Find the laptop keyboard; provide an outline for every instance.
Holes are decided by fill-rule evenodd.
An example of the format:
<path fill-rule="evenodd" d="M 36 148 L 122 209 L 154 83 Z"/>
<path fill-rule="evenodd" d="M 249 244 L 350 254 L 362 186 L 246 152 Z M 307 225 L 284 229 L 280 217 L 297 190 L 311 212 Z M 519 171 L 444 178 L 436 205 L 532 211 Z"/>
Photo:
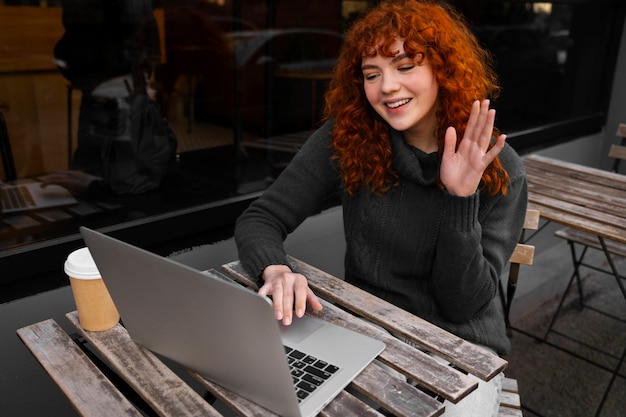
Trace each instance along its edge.
<path fill-rule="evenodd" d="M 35 204 L 30 192 L 27 187 L 23 186 L 19 186 L 17 187 L 10 187 L 0 188 L 0 193 L 2 204 L 2 208 L 5 210 L 20 208 L 26 208 Z"/>
<path fill-rule="evenodd" d="M 291 372 L 298 400 L 300 402 L 307 398 L 310 394 L 325 382 L 340 369 L 339 367 L 297 350 L 284 346 Z"/>

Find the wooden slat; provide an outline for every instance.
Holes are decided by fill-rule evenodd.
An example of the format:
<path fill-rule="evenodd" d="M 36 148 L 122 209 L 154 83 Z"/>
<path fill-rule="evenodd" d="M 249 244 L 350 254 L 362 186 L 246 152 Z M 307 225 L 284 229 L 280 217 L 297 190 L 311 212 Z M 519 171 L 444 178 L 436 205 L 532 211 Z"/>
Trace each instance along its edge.
<path fill-rule="evenodd" d="M 371 364 L 355 378 L 351 384 L 358 392 L 369 397 L 394 415 L 400 417 L 407 416 L 415 416 L 434 417 L 442 414 L 444 410 L 443 404 L 414 387 L 404 381 L 400 381 L 378 365 Z"/>
<path fill-rule="evenodd" d="M 529 207 L 539 209 L 543 218 L 599 236 L 622 243 L 626 243 L 626 220 L 623 215 L 626 210 L 626 176 L 606 171 L 535 155 L 532 155 L 524 159 L 528 179 Z"/>
<path fill-rule="evenodd" d="M 249 416 L 270 417 L 274 416 L 278 417 L 278 415 L 263 407 L 209 380 L 192 370 L 187 369 L 187 372 L 199 382 L 201 386 L 229 407 L 232 411 L 241 416 Z"/>
<path fill-rule="evenodd" d="M 423 387 L 452 402 L 456 403 L 478 387 L 476 381 L 453 368 L 445 365 L 426 353 L 412 347 L 385 331 L 371 325 L 363 320 L 357 319 L 349 313 L 323 300 L 324 309 L 319 313 L 308 312 L 308 314 L 382 341 L 386 346 L 385 350 L 379 355 L 378 360 L 402 373 L 409 379 L 418 383 Z M 237 280 L 250 287 L 256 288 L 256 284 L 243 269 L 238 261 L 223 265 L 223 269 Z"/>
<path fill-rule="evenodd" d="M 101 332 L 92 332 L 83 330 L 79 323 L 76 311 L 66 314 L 67 319 L 71 322 L 85 339 L 106 361 L 150 406 L 159 416 L 196 416 L 200 415 L 217 417 L 221 415 L 185 382 L 151 352 L 135 343 L 130 337 L 124 328 L 118 324 L 111 329 Z"/>
<path fill-rule="evenodd" d="M 452 402 L 456 403 L 477 388 L 477 384 L 475 380 L 451 367 L 443 364 L 430 355 L 403 342 L 389 333 L 371 325 L 363 320 L 357 319 L 352 315 L 329 303 L 323 302 L 324 308 L 321 312 L 310 314 L 321 319 L 369 336 L 385 343 L 386 347 L 377 359 L 400 372 L 407 378 L 418 383 L 423 387 Z"/>
<path fill-rule="evenodd" d="M 626 207 L 626 199 L 612 198 L 608 192 L 600 195 L 601 189 L 596 190 L 594 194 L 586 193 L 581 189 L 574 191 L 563 189 L 564 185 L 559 188 L 559 182 L 553 182 L 539 178 L 534 178 L 529 175 L 528 178 L 529 201 L 536 201 L 543 196 L 555 200 L 564 204 L 568 203 L 586 210 L 596 212 L 604 217 L 615 219 L 620 217 Z M 626 192 L 621 193 L 626 194 Z"/>
<path fill-rule="evenodd" d="M 626 234 L 624 234 L 624 228 L 612 225 L 612 224 L 596 220 L 592 217 L 582 217 L 576 214 L 576 209 L 572 210 L 564 211 L 562 206 L 557 202 L 559 201 L 548 197 L 536 196 L 532 202 L 529 201 L 529 205 L 540 210 L 541 214 L 544 219 L 568 226 L 574 227 L 581 230 L 623 243 L 626 243 Z"/>
<path fill-rule="evenodd" d="M 518 384 L 516 379 L 505 377 L 502 381 L 502 389 L 500 395 L 500 404 L 498 416 L 501 417 L 521 417 L 522 415 L 520 397 L 518 391 Z"/>
<path fill-rule="evenodd" d="M 555 235 L 558 237 L 600 250 L 602 250 L 602 247 L 597 236 L 596 235 L 569 228 L 556 230 Z M 606 246 L 609 253 L 622 257 L 626 257 L 626 245 L 615 242 L 611 240 L 605 240 Z"/>
<path fill-rule="evenodd" d="M 369 406 L 346 391 L 342 391 L 333 401 L 320 412 L 319 417 L 342 417 L 346 416 L 373 417 L 381 417 L 384 415 L 377 410 Z"/>
<path fill-rule="evenodd" d="M 498 417 L 523 417 L 523 413 L 520 409 L 512 408 L 504 406 L 500 406 L 498 414 Z"/>
<path fill-rule="evenodd" d="M 87 356 L 53 319 L 49 319 L 17 330 L 17 334 L 70 401 L 79 414 L 83 416 L 143 416 L 99 369 L 95 366 Z"/>
<path fill-rule="evenodd" d="M 626 138 L 626 123 L 620 123 L 616 132 L 616 136 L 623 138 Z"/>
<path fill-rule="evenodd" d="M 504 407 L 519 409 L 521 409 L 521 404 L 519 394 L 505 391 L 502 391 L 500 395 L 500 405 Z"/>
<path fill-rule="evenodd" d="M 594 183 L 583 178 L 573 178 L 569 176 L 561 175 L 529 167 L 526 171 L 529 183 L 545 193 L 549 191 L 568 198 L 577 197 L 582 205 L 587 204 L 581 198 L 601 203 L 594 205 L 600 210 L 607 210 L 601 204 L 610 204 L 618 207 L 622 207 L 626 206 L 625 190 L 618 187 L 612 187 L 601 184 Z"/>
<path fill-rule="evenodd" d="M 518 243 L 510 259 L 510 263 L 516 263 L 526 265 L 531 265 L 533 264 L 535 248 L 533 245 L 523 244 Z"/>
<path fill-rule="evenodd" d="M 404 337 L 428 351 L 442 357 L 462 369 L 484 380 L 489 380 L 504 370 L 508 363 L 498 356 L 432 324 L 392 304 L 378 298 L 346 282 L 294 258 L 290 258 L 297 270 L 312 278 L 309 282 L 317 293 L 328 300 L 341 305 L 351 311 L 362 316 L 383 327 L 394 334 Z"/>
<path fill-rule="evenodd" d="M 524 158 L 523 162 L 526 167 L 537 167 L 546 171 L 560 173 L 561 175 L 570 176 L 606 186 L 611 188 L 626 189 L 626 176 L 608 171 L 590 167 L 578 164 L 541 156 L 537 155 L 531 155 Z"/>
<path fill-rule="evenodd" d="M 615 145 L 611 145 L 610 149 L 609 150 L 608 156 L 615 159 L 625 160 L 626 158 L 626 146 Z"/>
<path fill-rule="evenodd" d="M 460 338 L 430 323 L 399 308 L 322 271 L 294 258 L 290 258 L 297 270 L 307 276 L 311 288 L 319 295 L 332 303 L 336 303 L 356 314 L 381 326 L 396 335 L 406 338 L 427 351 L 437 354 L 462 369 L 484 380 L 489 380 L 506 368 L 507 362 L 498 356 Z M 224 270 L 238 279 L 250 278 L 237 260 L 223 266 Z"/>
<path fill-rule="evenodd" d="M 519 390 L 517 379 L 506 377 L 502 379 L 502 391 L 508 392 L 512 392 L 517 393 Z"/>
<path fill-rule="evenodd" d="M 539 226 L 540 217 L 540 213 L 538 210 L 528 209 L 527 210 L 523 227 L 524 229 L 533 230 L 537 230 Z"/>

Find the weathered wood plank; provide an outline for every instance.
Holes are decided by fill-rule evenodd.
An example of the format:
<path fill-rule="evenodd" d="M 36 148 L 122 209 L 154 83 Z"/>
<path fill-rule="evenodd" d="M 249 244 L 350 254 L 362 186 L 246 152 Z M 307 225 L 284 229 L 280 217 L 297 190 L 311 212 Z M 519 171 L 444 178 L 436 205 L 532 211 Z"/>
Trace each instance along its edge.
<path fill-rule="evenodd" d="M 502 381 L 502 391 L 507 392 L 512 392 L 517 393 L 519 389 L 518 388 L 518 384 L 517 379 L 505 377 Z"/>
<path fill-rule="evenodd" d="M 618 173 L 614 173 L 610 171 L 589 167 L 583 165 L 537 155 L 531 155 L 522 159 L 526 168 L 536 167 L 547 172 L 554 172 L 565 176 L 569 176 L 583 180 L 583 183 L 587 181 L 611 188 L 626 190 L 626 176 Z"/>
<path fill-rule="evenodd" d="M 626 160 L 626 146 L 623 146 L 612 144 L 609 150 L 608 156 L 615 159 Z"/>
<path fill-rule="evenodd" d="M 540 185 L 547 190 L 552 190 L 564 192 L 567 194 L 584 197 L 597 201 L 605 202 L 617 206 L 626 206 L 625 190 L 595 183 L 587 179 L 581 178 L 574 178 L 561 174 L 549 173 L 533 168 L 527 168 L 527 176 L 530 182 Z"/>
<path fill-rule="evenodd" d="M 320 270 L 296 259 L 290 258 L 296 269 L 306 275 L 313 290 L 320 296 L 331 302 L 336 303 L 356 314 L 381 326 L 394 334 L 409 340 L 427 351 L 437 354 L 460 368 L 485 380 L 490 379 L 506 368 L 507 362 L 503 359 L 440 328 L 428 322 Z M 246 282 L 252 283 L 238 261 L 223 266 L 225 271 Z"/>
<path fill-rule="evenodd" d="M 523 229 L 537 230 L 539 226 L 540 217 L 540 213 L 538 210 L 528 209 L 527 208 Z"/>
<path fill-rule="evenodd" d="M 594 234 L 626 244 L 626 229 L 623 227 L 611 222 L 604 217 L 589 209 L 582 209 L 578 206 L 573 204 L 563 202 L 559 199 L 534 192 L 529 188 L 529 207 L 540 211 L 542 218 L 567 226 L 572 227 Z"/>
<path fill-rule="evenodd" d="M 370 364 L 366 369 L 357 376 L 350 385 L 360 393 L 368 397 L 396 416 L 401 417 L 433 417 L 441 415 L 444 410 L 443 404 L 426 394 L 422 391 L 395 377 L 381 367 L 375 364 Z"/>
<path fill-rule="evenodd" d="M 238 415 L 250 417 L 270 417 L 274 416 L 278 417 L 278 415 L 267 409 L 209 380 L 192 370 L 187 369 L 187 372 L 199 382 L 201 386 L 229 407 L 234 412 Z"/>
<path fill-rule="evenodd" d="M 117 325 L 111 329 L 101 332 L 92 332 L 83 330 L 79 323 L 76 311 L 66 314 L 67 319 L 75 326 L 80 333 L 105 360 L 115 372 L 127 382 L 153 409 L 159 416 L 222 416 L 195 391 L 152 353 L 147 349 L 135 343 L 121 325 Z"/>
<path fill-rule="evenodd" d="M 570 228 L 566 228 L 555 231 L 555 235 L 561 238 L 575 242 L 583 245 L 592 247 L 598 250 L 603 250 L 598 237 L 594 234 L 584 232 Z M 626 257 L 626 245 L 609 240 L 604 240 L 609 253 L 622 257 Z"/>
<path fill-rule="evenodd" d="M 517 393 L 502 391 L 500 395 L 500 405 L 506 407 L 512 408 L 521 409 L 521 404 L 519 394 Z"/>
<path fill-rule="evenodd" d="M 92 362 L 87 356 L 53 319 L 49 319 L 17 330 L 17 334 L 72 404 L 79 414 L 83 416 L 138 416 L 142 415 L 132 404 Z"/>
<path fill-rule="evenodd" d="M 320 312 L 310 314 L 322 319 L 382 341 L 386 346 L 385 350 L 376 358 L 383 363 L 401 373 L 408 379 L 416 382 L 421 386 L 450 401 L 456 403 L 477 388 L 477 384 L 475 380 L 453 368 L 442 363 L 430 355 L 403 342 L 386 331 L 380 329 L 363 320 L 358 319 L 341 309 L 327 302 L 322 302 L 325 308 Z"/>
<path fill-rule="evenodd" d="M 387 332 L 380 329 L 363 320 L 356 318 L 351 314 L 323 300 L 324 309 L 320 312 L 308 312 L 308 314 L 344 327 L 379 340 L 385 343 L 386 347 L 377 359 L 429 390 L 444 398 L 456 403 L 478 387 L 476 381 L 453 368 L 443 364 L 430 355 L 407 344 Z M 257 285 L 243 269 L 238 261 L 223 265 L 223 269 L 237 280 L 255 289 Z"/>
<path fill-rule="evenodd" d="M 504 406 L 500 406 L 502 407 L 499 407 L 498 417 L 523 417 L 523 414 L 521 410 Z"/>
<path fill-rule="evenodd" d="M 551 174 L 547 174 L 539 170 L 529 168 L 527 171 L 527 177 L 530 184 L 535 186 L 538 192 L 548 195 L 557 195 L 566 200 L 576 202 L 584 206 L 596 207 L 599 211 L 604 211 L 608 209 L 604 204 L 610 205 L 610 208 L 616 208 L 619 214 L 619 208 L 626 207 L 626 190 L 618 189 L 597 184 L 582 180 L 561 175 Z"/>
<path fill-rule="evenodd" d="M 537 193 L 528 199 L 534 203 L 551 206 L 571 215 L 575 215 L 578 217 L 592 219 L 599 223 L 603 223 L 621 228 L 626 228 L 626 220 L 623 216 L 615 215 L 593 207 L 591 202 L 585 205 L 579 203 L 576 196 L 571 196 L 565 197 L 556 193 L 549 196 Z M 529 192 L 537 188 L 533 185 L 529 185 Z M 624 214 L 624 209 L 620 212 Z"/>
<path fill-rule="evenodd" d="M 460 368 L 484 380 L 489 380 L 504 370 L 507 365 L 507 361 L 494 354 L 434 325 L 433 324 L 350 284 L 294 258 L 290 258 L 296 268 L 310 278 L 310 282 L 317 293 L 328 300 L 339 304 L 351 311 L 385 328 L 393 334 L 401 336 L 431 353 L 437 354 Z"/>
<path fill-rule="evenodd" d="M 363 402 L 344 390 L 326 407 L 319 414 L 320 417 L 343 417 L 347 416 L 372 417 L 382 417 L 383 414 Z"/>
<path fill-rule="evenodd" d="M 531 245 L 518 243 L 511 257 L 509 262 L 514 263 L 528 265 L 532 265 L 534 258 L 535 247 Z"/>

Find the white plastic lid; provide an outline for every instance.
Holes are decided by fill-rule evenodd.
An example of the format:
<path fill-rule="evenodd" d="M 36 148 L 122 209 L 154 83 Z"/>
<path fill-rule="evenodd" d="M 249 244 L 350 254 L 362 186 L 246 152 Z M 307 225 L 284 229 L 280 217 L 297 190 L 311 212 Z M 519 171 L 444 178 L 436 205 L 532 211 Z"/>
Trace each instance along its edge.
<path fill-rule="evenodd" d="M 96 265 L 87 247 L 84 247 L 73 252 L 69 255 L 64 265 L 65 274 L 74 278 L 91 280 L 92 279 L 98 279 L 101 277 Z"/>

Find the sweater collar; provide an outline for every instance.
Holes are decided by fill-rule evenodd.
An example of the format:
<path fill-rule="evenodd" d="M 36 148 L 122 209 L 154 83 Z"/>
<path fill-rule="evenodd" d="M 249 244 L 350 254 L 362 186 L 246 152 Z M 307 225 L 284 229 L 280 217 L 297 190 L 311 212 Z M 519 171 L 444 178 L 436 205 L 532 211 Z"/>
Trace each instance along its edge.
<path fill-rule="evenodd" d="M 417 183 L 421 185 L 429 186 L 435 184 L 439 175 L 439 169 L 440 165 L 439 158 L 436 152 L 428 154 L 406 143 L 401 133 L 393 129 L 390 129 L 390 142 L 393 155 L 393 161 L 392 166 L 396 173 L 401 177 Z"/>

